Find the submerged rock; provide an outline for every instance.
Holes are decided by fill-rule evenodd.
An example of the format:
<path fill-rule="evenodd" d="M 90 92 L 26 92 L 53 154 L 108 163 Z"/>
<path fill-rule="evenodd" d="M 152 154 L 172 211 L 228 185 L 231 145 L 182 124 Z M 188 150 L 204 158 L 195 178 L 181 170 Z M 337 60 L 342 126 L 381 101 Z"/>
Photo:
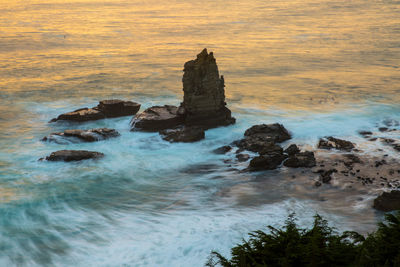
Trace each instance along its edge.
<path fill-rule="evenodd" d="M 199 141 L 205 138 L 205 133 L 203 129 L 198 127 L 185 127 L 181 128 L 173 129 L 168 129 L 160 131 L 160 134 L 162 138 L 163 139 L 170 142 L 194 142 Z"/>
<path fill-rule="evenodd" d="M 223 146 L 221 147 L 220 147 L 212 151 L 216 154 L 225 154 L 232 150 L 232 147 L 230 146 Z"/>
<path fill-rule="evenodd" d="M 171 129 L 181 125 L 184 123 L 184 117 L 178 113 L 178 107 L 170 105 L 166 105 L 162 106 L 154 106 L 147 109 L 132 119 L 131 124 L 131 131 L 139 130 L 151 132 L 155 132 L 166 129 Z"/>
<path fill-rule="evenodd" d="M 243 154 L 239 153 L 241 154 L 236 154 L 236 157 L 239 162 L 244 162 L 250 159 L 250 155 L 248 154 Z"/>
<path fill-rule="evenodd" d="M 190 60 L 184 64 L 184 74 L 182 80 L 183 84 L 184 98 L 181 104 L 181 109 L 185 116 L 185 125 L 191 126 L 195 125 L 200 126 L 206 129 L 221 126 L 226 126 L 235 123 L 235 118 L 231 117 L 231 112 L 226 106 L 225 98 L 224 81 L 223 75 L 220 78 L 217 64 L 212 52 L 208 53 L 206 48 L 197 56 L 196 60 Z"/>
<path fill-rule="evenodd" d="M 47 141 L 59 143 L 59 138 L 64 138 L 68 139 L 72 137 L 72 138 L 76 138 L 80 140 L 80 141 L 89 142 L 93 142 L 107 139 L 115 137 L 117 137 L 120 135 L 116 130 L 107 128 L 95 128 L 97 129 L 84 130 L 74 129 L 70 130 L 66 130 L 63 132 L 58 132 L 50 134 L 50 135 L 43 138 L 42 141 Z"/>
<path fill-rule="evenodd" d="M 314 154 L 314 152 L 308 151 L 304 152 L 300 152 L 296 154 L 289 156 L 289 157 L 283 164 L 284 166 L 289 167 L 296 168 L 303 167 L 310 168 L 316 166 L 316 160 Z"/>
<path fill-rule="evenodd" d="M 374 200 L 374 202 L 373 207 L 378 210 L 384 211 L 386 212 L 396 210 L 400 210 L 400 191 L 398 190 L 393 190 L 390 192 L 384 192 Z"/>
<path fill-rule="evenodd" d="M 329 137 L 319 139 L 318 148 L 323 149 L 335 149 L 347 151 L 350 151 L 355 147 L 353 143 L 352 142 L 336 138 L 335 138 L 331 136 Z"/>
<path fill-rule="evenodd" d="M 104 154 L 99 152 L 90 151 L 82 150 L 62 150 L 54 152 L 53 152 L 48 156 L 44 160 L 51 161 L 63 161 L 68 162 L 73 161 L 77 161 L 89 159 L 96 159 L 104 157 Z"/>
<path fill-rule="evenodd" d="M 90 108 L 83 108 L 70 112 L 59 115 L 58 117 L 51 120 L 50 122 L 55 122 L 61 120 L 74 121 L 81 122 L 93 120 L 97 120 L 101 119 L 132 115 L 136 114 L 139 110 L 141 105 L 137 103 L 130 101 L 126 101 L 115 99 L 111 100 L 104 100 L 100 101 L 96 107 Z"/>

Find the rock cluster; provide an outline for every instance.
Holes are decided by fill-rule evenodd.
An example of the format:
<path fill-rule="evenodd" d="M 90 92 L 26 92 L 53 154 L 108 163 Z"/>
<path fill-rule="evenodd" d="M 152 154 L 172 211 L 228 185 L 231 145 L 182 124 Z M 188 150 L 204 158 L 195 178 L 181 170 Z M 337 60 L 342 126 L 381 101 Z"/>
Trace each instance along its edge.
<path fill-rule="evenodd" d="M 141 105 L 137 103 L 130 101 L 126 101 L 115 99 L 110 100 L 104 100 L 100 101 L 98 105 L 92 108 L 83 108 L 70 112 L 59 115 L 58 117 L 51 120 L 50 122 L 55 122 L 61 120 L 74 121 L 81 122 L 93 120 L 97 120 L 107 118 L 119 117 L 123 116 L 134 115 L 139 111 Z"/>
<path fill-rule="evenodd" d="M 131 131 L 137 131 L 135 130 L 154 132 L 162 130 L 185 126 L 194 126 L 206 129 L 222 126 L 226 126 L 235 123 L 235 119 L 231 115 L 231 111 L 226 107 L 223 76 L 219 76 L 217 64 L 212 52 L 209 54 L 205 48 L 194 60 L 189 61 L 184 64 L 183 86 L 184 96 L 183 101 L 179 107 L 169 105 L 161 106 L 154 106 L 147 109 L 132 119 L 131 124 Z"/>
<path fill-rule="evenodd" d="M 336 138 L 335 138 L 331 136 L 329 137 L 319 139 L 318 148 L 323 149 L 335 149 L 339 150 L 350 151 L 354 148 L 355 148 L 354 144 L 352 142 Z"/>

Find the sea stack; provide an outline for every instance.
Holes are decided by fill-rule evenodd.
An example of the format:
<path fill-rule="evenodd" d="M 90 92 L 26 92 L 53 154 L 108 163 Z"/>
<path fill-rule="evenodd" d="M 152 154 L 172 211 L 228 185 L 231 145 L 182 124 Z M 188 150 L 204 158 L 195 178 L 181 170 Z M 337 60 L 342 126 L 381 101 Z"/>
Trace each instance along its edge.
<path fill-rule="evenodd" d="M 134 117 L 131 122 L 131 130 L 134 131 L 138 130 L 151 132 L 185 126 L 187 131 L 190 126 L 205 129 L 234 124 L 236 119 L 231 116 L 231 111 L 226 107 L 224 86 L 224 78 L 219 76 L 217 64 L 212 52 L 208 53 L 206 48 L 194 60 L 190 60 L 184 64 L 183 86 L 184 96 L 183 101 L 179 107 L 168 105 L 151 107 Z"/>
<path fill-rule="evenodd" d="M 184 73 L 182 81 L 183 83 L 184 98 L 180 108 L 180 113 L 185 115 L 185 125 L 190 126 L 200 126 L 206 129 L 221 126 L 231 125 L 235 123 L 235 118 L 231 117 L 231 112 L 226 106 L 225 98 L 224 81 L 223 76 L 219 76 L 218 66 L 212 52 L 208 53 L 206 48 L 197 56 L 196 60 L 190 60 L 184 64 Z"/>

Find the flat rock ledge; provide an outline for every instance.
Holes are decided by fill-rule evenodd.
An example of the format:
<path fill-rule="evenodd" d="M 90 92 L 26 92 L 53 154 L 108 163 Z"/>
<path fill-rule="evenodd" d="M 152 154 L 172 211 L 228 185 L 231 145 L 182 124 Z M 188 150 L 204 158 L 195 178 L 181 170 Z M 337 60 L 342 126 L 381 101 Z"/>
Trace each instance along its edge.
<path fill-rule="evenodd" d="M 66 130 L 62 132 L 51 133 L 50 135 L 43 138 L 42 141 L 45 141 L 59 143 L 64 143 L 63 141 L 64 139 L 71 140 L 75 139 L 76 140 L 86 142 L 92 142 L 104 140 L 111 138 L 121 136 L 115 129 L 103 128 L 97 128 L 95 129 L 86 130 L 74 129 Z"/>
<path fill-rule="evenodd" d="M 62 150 L 54 152 L 53 152 L 48 156 L 44 159 L 42 158 L 39 160 L 56 161 L 66 161 L 64 162 L 78 161 L 90 159 L 98 159 L 104 157 L 104 154 L 99 152 L 82 150 Z"/>
<path fill-rule="evenodd" d="M 141 105 L 135 102 L 129 101 L 125 101 L 117 99 L 110 100 L 104 100 L 100 101 L 96 107 L 90 108 L 83 108 L 70 112 L 59 115 L 58 117 L 51 120 L 50 122 L 55 122 L 61 120 L 81 122 L 95 120 L 125 116 L 131 115 L 135 115 L 139 110 Z"/>
<path fill-rule="evenodd" d="M 168 129 L 160 131 L 161 138 L 172 143 L 173 142 L 194 142 L 199 141 L 205 138 L 205 133 L 203 129 L 199 127 L 182 127 L 184 128 L 172 129 Z"/>
<path fill-rule="evenodd" d="M 160 131 L 166 129 L 172 129 L 184 124 L 184 117 L 177 112 L 179 111 L 178 107 L 170 105 L 165 105 L 163 106 L 154 106 L 147 109 L 135 117 L 131 121 L 131 131 L 138 131 L 155 132 Z"/>

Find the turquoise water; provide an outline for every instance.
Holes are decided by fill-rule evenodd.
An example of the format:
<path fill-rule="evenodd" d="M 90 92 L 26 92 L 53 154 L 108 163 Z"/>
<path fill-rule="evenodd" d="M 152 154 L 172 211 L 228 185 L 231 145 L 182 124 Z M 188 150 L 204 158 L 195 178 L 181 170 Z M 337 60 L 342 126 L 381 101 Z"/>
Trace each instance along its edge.
<path fill-rule="evenodd" d="M 223 162 L 234 159 L 234 154 L 214 155 L 211 150 L 240 138 L 245 130 L 254 124 L 280 122 L 293 133 L 293 139 L 283 145 L 293 142 L 315 147 L 319 136 L 334 135 L 362 144 L 362 139 L 355 134 L 358 130 L 374 128 L 385 119 L 400 119 L 399 92 L 400 32 L 399 3 L 395 1 L 374 2 L 357 0 L 350 3 L 326 1 L 234 1 L 230 3 L 210 1 L 174 1 L 168 4 L 160 4 L 155 1 L 52 1 L 36 0 L 28 3 L 20 1 L 0 5 L 0 266 L 203 266 L 211 250 L 217 250 L 228 256 L 230 247 L 239 242 L 248 232 L 269 225 L 280 226 L 290 212 L 297 212 L 300 225 L 308 225 L 316 212 L 326 216 L 339 230 L 350 229 L 365 232 L 372 231 L 381 216 L 364 203 L 358 206 L 349 206 L 346 198 L 334 202 L 320 201 L 320 194 L 312 188 L 306 188 L 309 198 L 294 188 L 296 181 L 287 184 L 283 174 L 275 171 L 251 174 L 240 172 L 247 164 Z M 221 74 L 225 76 L 227 101 L 238 124 L 206 131 L 206 140 L 191 144 L 171 144 L 162 140 L 157 133 L 129 132 L 130 116 L 85 123 L 47 123 L 56 115 L 82 107 L 96 105 L 98 100 L 117 97 L 142 103 L 142 109 L 158 104 L 178 104 L 182 101 L 181 76 L 184 62 L 193 58 L 204 46 L 214 51 Z M 86 129 L 96 127 L 113 127 L 121 133 L 120 137 L 95 143 L 62 145 L 40 142 L 41 138 L 52 132 L 73 128 Z M 69 163 L 39 162 L 38 159 L 60 149 L 83 149 L 101 151 L 107 156 L 101 160 Z"/>

